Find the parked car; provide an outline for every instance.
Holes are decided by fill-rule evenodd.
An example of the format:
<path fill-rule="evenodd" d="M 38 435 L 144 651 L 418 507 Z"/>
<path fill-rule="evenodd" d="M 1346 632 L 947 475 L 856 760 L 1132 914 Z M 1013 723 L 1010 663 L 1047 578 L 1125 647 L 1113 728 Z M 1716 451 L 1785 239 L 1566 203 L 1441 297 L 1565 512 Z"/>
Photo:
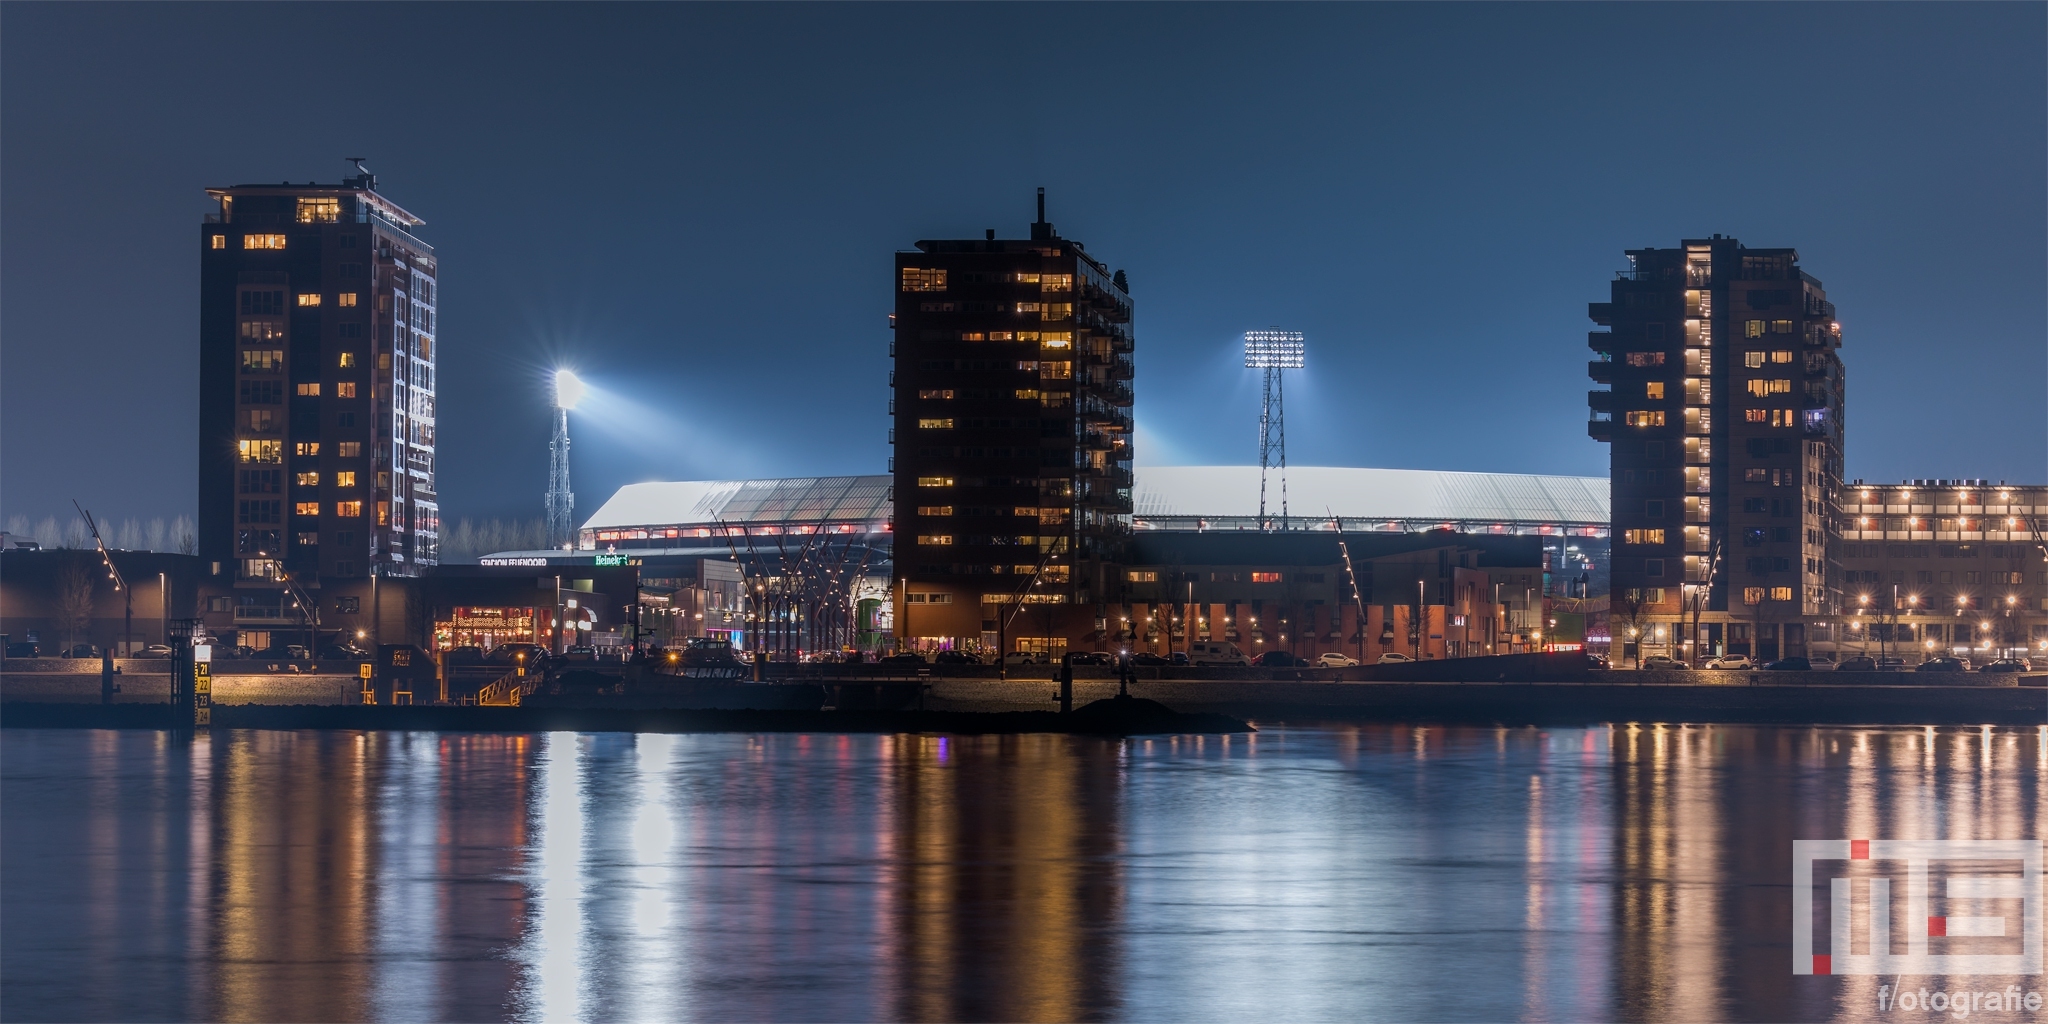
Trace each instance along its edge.
<path fill-rule="evenodd" d="M 1290 652 L 1276 650 L 1265 652 L 1257 657 L 1254 664 L 1261 667 L 1278 667 L 1283 668 L 1309 665 L 1307 661 L 1294 657 Z"/>
<path fill-rule="evenodd" d="M 1113 663 L 1113 657 L 1106 652 L 1073 652 L 1065 656 L 1069 664 L 1076 665 L 1109 665 Z"/>
<path fill-rule="evenodd" d="M 922 666 L 928 663 L 922 655 L 912 652 L 904 652 L 881 658 L 878 663 L 887 666 Z"/>
<path fill-rule="evenodd" d="M 1160 667 L 1172 664 L 1171 659 L 1147 652 L 1140 652 L 1131 656 L 1130 660 L 1132 665 L 1136 667 Z"/>
<path fill-rule="evenodd" d="M 170 646 L 163 644 L 151 644 L 145 646 L 131 656 L 138 658 L 156 658 L 163 659 L 170 658 L 173 652 Z"/>
<path fill-rule="evenodd" d="M 596 660 L 597 655 L 594 647 L 587 645 L 575 645 L 565 648 L 563 655 L 563 660 L 573 662 L 591 662 Z"/>
<path fill-rule="evenodd" d="M 1761 667 L 1766 671 L 1813 671 L 1813 666 L 1809 659 L 1801 656 L 1790 656 L 1767 663 Z"/>
<path fill-rule="evenodd" d="M 1415 659 L 1407 655 L 1393 652 L 1380 654 L 1377 663 L 1382 665 L 1412 663 Z"/>
<path fill-rule="evenodd" d="M 2000 658 L 1987 663 L 1977 670 L 1984 673 L 2017 673 L 2031 671 L 2031 666 L 2029 660 L 2016 658 Z"/>
<path fill-rule="evenodd" d="M 346 645 L 329 645 L 320 649 L 318 653 L 319 660 L 365 660 L 369 658 L 368 652 L 351 644 Z"/>
<path fill-rule="evenodd" d="M 442 663 L 449 667 L 479 666 L 486 663 L 486 653 L 481 647 L 471 645 L 451 648 L 442 654 Z"/>
<path fill-rule="evenodd" d="M 1176 666 L 1186 666 L 1191 664 L 1191 659 L 1186 651 L 1174 651 L 1170 657 L 1171 663 Z"/>
<path fill-rule="evenodd" d="M 1338 652 L 1326 652 L 1317 659 L 1317 664 L 1322 667 L 1335 668 L 1356 667 L 1359 663 L 1356 659 Z"/>
<path fill-rule="evenodd" d="M 1247 667 L 1253 662 L 1234 643 L 1226 641 L 1199 641 L 1192 645 L 1190 656 L 1191 663 L 1196 666 L 1212 666 L 1225 665 L 1239 667 Z"/>
<path fill-rule="evenodd" d="M 1869 656 L 1853 656 L 1839 662 L 1836 667 L 1836 672 L 1851 672 L 1876 671 L 1878 666 L 1876 660 Z"/>
<path fill-rule="evenodd" d="M 1837 671 L 1837 664 L 1831 655 L 1820 655 L 1809 659 L 1812 671 Z"/>
<path fill-rule="evenodd" d="M 1925 660 L 1917 666 L 1916 671 L 1921 672 L 1967 672 L 1971 669 L 1967 659 L 1945 656 L 1941 656 Z"/>
<path fill-rule="evenodd" d="M 1877 671 L 1891 671 L 1896 672 L 1905 670 L 1905 664 L 1902 658 L 1895 656 L 1882 656 L 1877 659 L 1876 665 Z"/>
<path fill-rule="evenodd" d="M 1048 660 L 1042 652 L 1020 651 L 1014 651 L 1003 656 L 1002 663 L 1009 667 L 1045 664 Z"/>
<path fill-rule="evenodd" d="M 1685 664 L 1672 657 L 1664 655 L 1652 655 L 1641 660 L 1640 668 L 1644 670 L 1675 670 L 1688 668 Z"/>
<path fill-rule="evenodd" d="M 933 660 L 935 664 L 944 665 L 982 665 L 981 659 L 972 654 L 964 651 L 952 650 L 944 650 L 937 653 Z"/>
<path fill-rule="evenodd" d="M 28 642 L 14 642 L 6 645 L 5 656 L 9 658 L 35 658 L 40 656 L 40 644 Z"/>
<path fill-rule="evenodd" d="M 90 644 L 77 644 L 63 650 L 60 657 L 70 659 L 97 658 L 101 655 L 98 647 Z"/>
<path fill-rule="evenodd" d="M 292 661 L 310 660 L 310 655 L 306 647 L 299 645 L 282 645 L 267 648 L 257 653 L 256 657 L 262 659 Z"/>
<path fill-rule="evenodd" d="M 1746 655 L 1725 655 L 1709 660 L 1704 667 L 1710 670 L 1750 670 L 1755 668 L 1755 663 Z"/>
<path fill-rule="evenodd" d="M 1611 668 L 1610 660 L 1607 656 L 1595 654 L 1587 654 L 1589 664 L 1588 667 L 1593 670 L 1607 670 Z"/>

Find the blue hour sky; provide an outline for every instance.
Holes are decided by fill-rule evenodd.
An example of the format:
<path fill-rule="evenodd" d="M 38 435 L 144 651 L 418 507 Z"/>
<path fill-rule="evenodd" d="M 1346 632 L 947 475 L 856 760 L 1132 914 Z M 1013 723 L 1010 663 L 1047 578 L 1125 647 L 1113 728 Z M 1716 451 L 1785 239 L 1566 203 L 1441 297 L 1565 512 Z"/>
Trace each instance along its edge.
<path fill-rule="evenodd" d="M 1257 380 L 1239 365 L 1242 331 L 1276 325 L 1308 332 L 1310 368 L 1288 382 L 1290 461 L 1313 464 L 1604 475 L 1607 450 L 1586 436 L 1586 302 L 1603 300 L 1625 250 L 1722 232 L 1759 247 L 1794 246 L 1838 306 L 1845 331 L 1850 477 L 1974 477 L 2048 483 L 2048 121 L 2043 4 L 1363 5 L 6 5 L 0 25 L 0 514 L 56 515 L 75 497 L 107 515 L 189 515 L 196 501 L 198 231 L 208 185 L 338 179 L 360 155 L 441 253 L 440 486 L 445 516 L 539 516 L 547 459 L 547 369 L 573 365 L 596 389 L 572 428 L 579 513 L 589 514 L 621 483 L 652 479 L 880 472 L 885 464 L 891 253 L 922 238 L 1023 235 L 1040 185 L 1059 230 L 1129 276 L 1137 312 L 1140 464 L 1255 462 Z"/>

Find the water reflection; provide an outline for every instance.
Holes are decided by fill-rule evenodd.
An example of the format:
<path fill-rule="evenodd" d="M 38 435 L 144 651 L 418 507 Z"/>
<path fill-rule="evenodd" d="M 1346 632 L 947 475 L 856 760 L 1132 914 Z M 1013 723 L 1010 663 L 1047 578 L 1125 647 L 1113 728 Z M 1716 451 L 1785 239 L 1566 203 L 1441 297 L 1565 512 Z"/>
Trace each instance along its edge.
<path fill-rule="evenodd" d="M 1157 737 L 1114 742 L 1066 737 L 228 732 L 187 742 L 150 732 L 8 731 L 0 803 L 0 1000 L 14 1019 L 736 1019 L 1081 1020 L 1104 1019 L 1877 1019 L 1874 978 L 1794 977 L 1788 972 L 1790 841 L 1806 837 L 2013 838 L 2038 836 L 2048 729 L 1782 729 L 1644 723 L 1569 730 L 1373 726 L 1271 729 L 1254 737 Z"/>

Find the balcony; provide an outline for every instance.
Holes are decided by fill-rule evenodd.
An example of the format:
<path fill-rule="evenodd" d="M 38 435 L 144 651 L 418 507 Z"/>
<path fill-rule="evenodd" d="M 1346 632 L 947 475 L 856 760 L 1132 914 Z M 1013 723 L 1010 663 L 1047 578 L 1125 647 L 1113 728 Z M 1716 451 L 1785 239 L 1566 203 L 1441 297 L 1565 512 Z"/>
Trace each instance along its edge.
<path fill-rule="evenodd" d="M 1595 414 L 1588 424 L 1588 434 L 1593 440 L 1606 442 L 1612 440 L 1613 426 L 1611 415 Z"/>
<path fill-rule="evenodd" d="M 1599 384 L 1611 384 L 1613 379 L 1613 363 L 1608 360 L 1594 360 L 1588 362 L 1588 372 L 1590 379 Z"/>
<path fill-rule="evenodd" d="M 1608 331 L 1593 331 L 1588 333 L 1588 344 L 1591 349 L 1602 352 L 1613 352 L 1613 334 Z"/>
<path fill-rule="evenodd" d="M 1115 406 L 1127 408 L 1134 404 L 1134 396 L 1132 388 L 1129 384 L 1117 383 L 1113 383 L 1095 389 L 1103 398 Z"/>
<path fill-rule="evenodd" d="M 1587 395 L 1589 409 L 1596 412 L 1611 412 L 1613 408 L 1613 392 L 1609 390 L 1590 390 Z"/>
<path fill-rule="evenodd" d="M 1613 305 L 1610 301 L 1606 303 L 1588 303 L 1588 316 L 1594 322 L 1602 326 L 1612 326 L 1613 312 Z"/>

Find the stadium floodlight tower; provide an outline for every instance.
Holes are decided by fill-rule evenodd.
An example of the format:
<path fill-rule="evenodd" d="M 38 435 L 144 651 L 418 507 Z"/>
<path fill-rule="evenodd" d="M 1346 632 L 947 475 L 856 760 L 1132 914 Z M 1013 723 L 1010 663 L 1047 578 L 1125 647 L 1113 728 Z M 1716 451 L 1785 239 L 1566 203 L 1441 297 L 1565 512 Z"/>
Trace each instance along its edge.
<path fill-rule="evenodd" d="M 1288 515 L 1283 394 L 1283 370 L 1304 368 L 1305 362 L 1305 339 L 1302 332 L 1274 329 L 1247 331 L 1244 336 L 1245 366 L 1264 370 L 1263 401 L 1259 423 L 1260 479 L 1259 521 L 1261 530 L 1272 529 L 1267 516 L 1268 475 L 1277 469 L 1281 526 L 1285 530 Z"/>
<path fill-rule="evenodd" d="M 581 399 L 587 387 L 574 373 L 565 369 L 558 369 L 554 379 L 556 420 L 550 445 L 549 485 L 545 496 L 546 544 L 550 549 L 573 550 L 575 540 L 572 516 L 574 498 L 570 483 L 568 456 L 570 444 L 567 414 Z"/>

